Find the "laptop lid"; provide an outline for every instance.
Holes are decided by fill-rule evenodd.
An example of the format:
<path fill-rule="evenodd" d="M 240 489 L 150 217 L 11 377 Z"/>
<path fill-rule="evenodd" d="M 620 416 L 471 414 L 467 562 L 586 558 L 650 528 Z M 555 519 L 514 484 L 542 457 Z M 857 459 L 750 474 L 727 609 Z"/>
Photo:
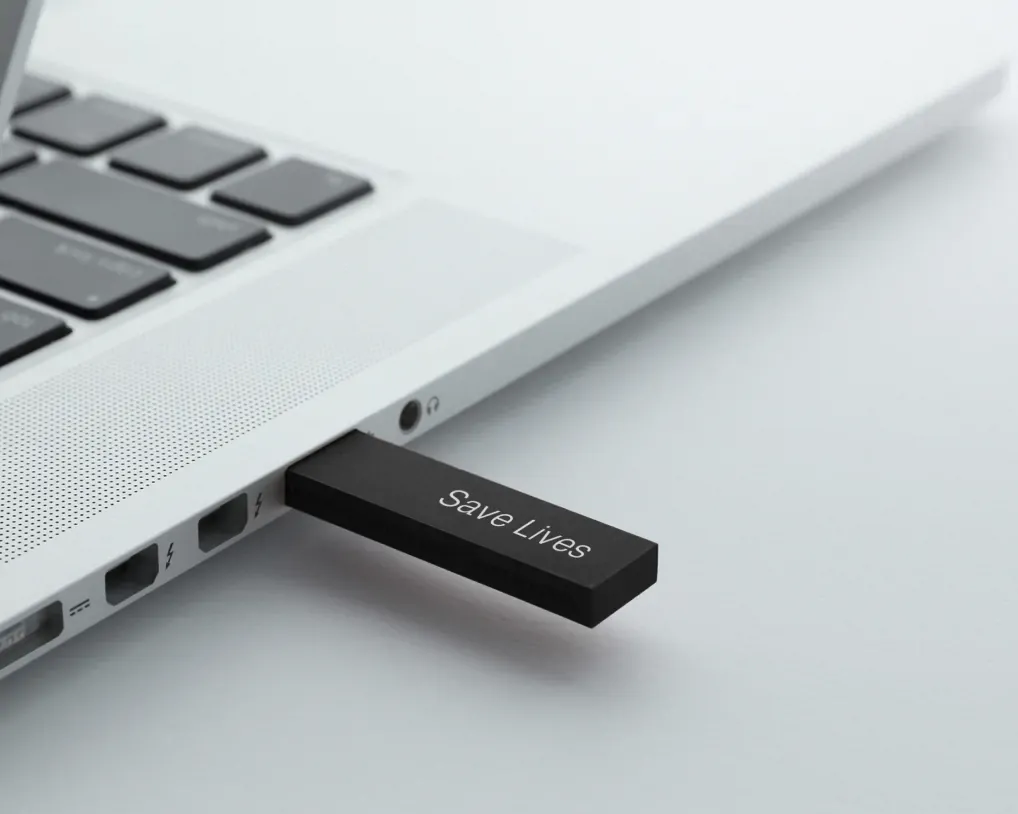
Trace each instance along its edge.
<path fill-rule="evenodd" d="M 12 112 L 30 44 L 41 11 L 43 0 L 1 0 L 0 5 L 0 121 L 5 128 Z"/>

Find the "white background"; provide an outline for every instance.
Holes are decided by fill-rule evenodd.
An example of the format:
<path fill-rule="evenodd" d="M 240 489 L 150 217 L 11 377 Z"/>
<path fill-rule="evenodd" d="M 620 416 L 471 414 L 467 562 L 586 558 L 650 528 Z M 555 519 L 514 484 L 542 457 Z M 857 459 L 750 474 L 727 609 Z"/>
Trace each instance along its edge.
<path fill-rule="evenodd" d="M 0 684 L 0 810 L 14 814 L 169 812 L 709 812 L 1013 812 L 1018 804 L 1018 216 L 1018 96 L 1013 92 L 970 126 L 582 347 L 420 441 L 415 448 L 661 542 L 661 584 L 592 633 L 309 520 L 291 516 Z"/>

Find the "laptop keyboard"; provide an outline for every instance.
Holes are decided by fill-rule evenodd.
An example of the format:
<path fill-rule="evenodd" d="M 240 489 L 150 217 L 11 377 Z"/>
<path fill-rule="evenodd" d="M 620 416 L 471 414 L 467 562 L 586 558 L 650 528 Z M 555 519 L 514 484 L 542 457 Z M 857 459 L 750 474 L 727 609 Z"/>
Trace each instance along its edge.
<path fill-rule="evenodd" d="M 96 245 L 57 234 L 45 227 L 16 217 L 0 221 L 0 246 L 4 247 L 0 267 L 0 286 L 55 308 L 85 319 L 102 319 L 172 285 L 174 281 L 169 272 L 157 264 L 135 259 L 127 260 L 115 253 Z"/>
<path fill-rule="evenodd" d="M 32 75 L 25 75 L 22 80 L 15 104 L 14 111 L 15 115 L 20 115 L 41 106 L 69 97 L 71 92 L 69 87 L 44 78 Z"/>
<path fill-rule="evenodd" d="M 166 122 L 160 115 L 98 95 L 67 100 L 61 104 L 47 105 L 23 115 L 15 120 L 13 129 L 18 136 L 82 157 L 92 156 L 139 136 L 164 127 Z"/>
<path fill-rule="evenodd" d="M 265 150 L 253 143 L 221 135 L 200 127 L 185 127 L 175 131 L 167 132 L 129 144 L 119 149 L 111 156 L 110 165 L 119 170 L 180 190 L 194 190 L 235 171 L 266 158 Z"/>
<path fill-rule="evenodd" d="M 273 227 L 293 228 L 310 223 L 373 191 L 368 179 L 295 157 L 274 162 L 264 147 L 233 135 L 191 125 L 172 129 L 160 114 L 99 94 L 76 96 L 68 86 L 28 74 L 20 86 L 11 127 L 14 134 L 0 147 L 0 203 L 33 217 L 30 221 L 14 213 L 0 219 L 0 287 L 82 320 L 102 320 L 173 286 L 177 272 L 204 272 L 271 240 Z M 72 327 L 58 317 L 0 296 L 0 367 L 72 333 Z M 210 186 L 211 205 L 194 201 L 186 194 Z M 53 150 L 54 158 L 45 160 L 38 148 Z M 65 229 L 91 238 L 78 240 Z"/>
<path fill-rule="evenodd" d="M 153 259 L 193 271 L 206 270 L 268 239 L 270 235 L 265 227 L 148 186 L 67 161 L 56 161 L 28 166 L 0 178 L 0 202 L 145 255 Z M 4 257 L 4 247 L 0 243 L 0 264 Z"/>

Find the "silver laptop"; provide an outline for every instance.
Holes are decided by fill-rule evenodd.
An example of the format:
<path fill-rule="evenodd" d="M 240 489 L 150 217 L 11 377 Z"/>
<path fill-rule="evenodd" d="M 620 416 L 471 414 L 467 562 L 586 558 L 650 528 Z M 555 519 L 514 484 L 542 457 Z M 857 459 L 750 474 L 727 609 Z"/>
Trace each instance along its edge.
<path fill-rule="evenodd" d="M 22 71 L 42 0 L 5 0 L 0 9 L 0 116 L 11 121 L 0 164 L 0 678 L 280 517 L 286 466 L 355 427 L 403 444 L 944 132 L 1000 90 L 1005 69 L 988 49 L 954 40 L 881 38 L 882 3 L 822 12 L 837 38 L 770 50 L 758 35 L 787 5 L 803 28 L 822 21 L 809 4 L 780 0 L 727 33 L 721 11 L 712 24 L 666 28 L 633 18 L 630 31 L 589 5 L 580 26 L 568 0 L 547 0 L 540 20 L 503 14 L 497 26 L 455 25 L 465 6 L 437 0 L 414 27 L 389 27 L 384 4 L 338 4 L 335 18 L 308 0 L 290 4 L 338 25 L 314 25 L 273 52 L 244 53 L 242 45 L 273 42 L 273 16 L 252 20 L 242 40 L 223 38 L 218 66 L 236 81 L 204 82 L 216 60 L 215 41 L 200 27 L 208 0 L 160 4 L 64 0 L 45 17 L 27 73 Z M 192 40 L 157 46 L 161 14 L 196 20 Z M 293 99 L 259 96 L 262 81 L 291 70 Z M 215 5 L 220 22 L 248 10 L 250 2 L 223 0 Z"/>

